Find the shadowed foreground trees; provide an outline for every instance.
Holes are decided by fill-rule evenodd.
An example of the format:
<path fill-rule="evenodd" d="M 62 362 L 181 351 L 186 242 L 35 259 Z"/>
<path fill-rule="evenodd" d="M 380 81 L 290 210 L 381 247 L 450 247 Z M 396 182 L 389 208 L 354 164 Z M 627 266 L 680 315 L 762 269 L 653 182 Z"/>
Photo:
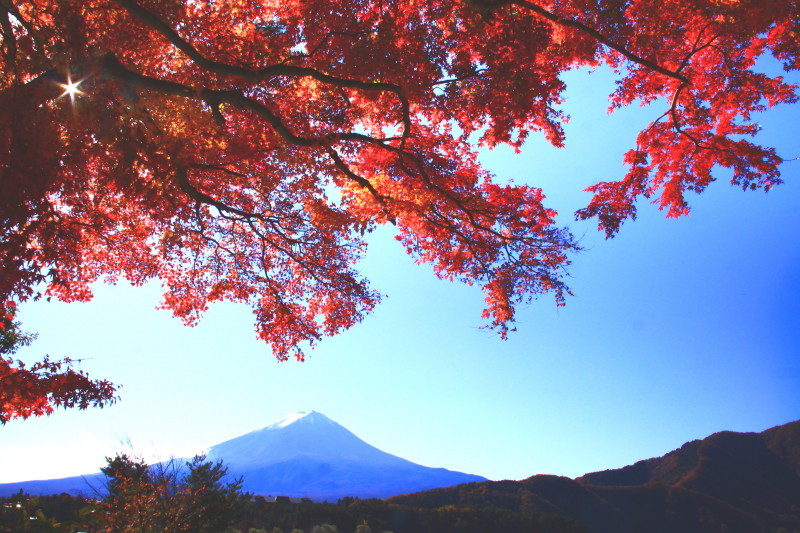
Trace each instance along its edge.
<path fill-rule="evenodd" d="M 214 462 L 206 461 L 205 456 L 197 456 L 184 464 L 177 460 L 155 465 L 148 465 L 142 461 L 133 459 L 124 454 L 108 459 L 108 465 L 101 470 L 107 477 L 105 492 L 92 511 L 91 516 L 95 531 L 109 533 L 147 533 L 151 532 L 170 533 L 221 533 L 233 520 L 245 497 L 241 492 L 241 479 L 231 480 L 226 478 L 227 470 L 220 461 Z"/>
<path fill-rule="evenodd" d="M 302 346 L 353 326 L 381 299 L 354 267 L 365 251 L 364 235 L 382 224 L 395 224 L 398 239 L 415 260 L 431 264 L 437 276 L 482 286 L 487 326 L 505 335 L 513 326 L 515 306 L 547 293 L 561 305 L 569 292 L 562 278 L 576 244 L 569 232 L 556 226 L 540 189 L 527 185 L 500 184 L 477 162 L 475 146 L 520 145 L 537 130 L 556 146 L 564 144 L 561 73 L 584 66 L 609 65 L 620 73 L 611 108 L 652 101 L 661 107 L 625 156 L 627 175 L 592 185 L 593 199 L 577 216 L 596 219 L 609 237 L 636 214 L 636 200 L 647 196 L 670 216 L 687 214 L 686 191 L 702 191 L 713 181 L 712 168 L 731 168 L 734 186 L 767 190 L 780 182 L 781 155 L 750 140 L 759 128 L 752 114 L 778 103 L 796 101 L 796 88 L 753 69 L 760 55 L 773 55 L 788 69 L 798 68 L 800 6 L 785 0 L 425 0 L 158 1 L 154 0 L 0 0 L 0 298 L 30 299 L 44 282 L 46 294 L 67 301 L 88 301 L 93 281 L 124 278 L 137 285 L 158 277 L 165 285 L 163 306 L 191 325 L 211 302 L 230 299 L 253 307 L 257 333 L 280 359 L 303 356 Z"/>
<path fill-rule="evenodd" d="M 98 487 L 95 501 L 66 495 L 30 497 L 22 493 L 0 500 L 0 532 L 73 533 L 77 531 L 89 531 L 95 533 L 223 533 L 241 511 L 245 497 L 240 491 L 241 481 L 228 479 L 226 467 L 220 462 L 207 462 L 204 456 L 197 456 L 186 462 L 174 460 L 154 465 L 150 465 L 123 454 L 107 459 L 109 464 L 101 470 L 107 476 L 103 487 Z"/>
<path fill-rule="evenodd" d="M 448 506 L 437 509 L 417 508 L 392 504 L 377 500 L 363 500 L 347 504 L 310 503 L 288 504 L 247 501 L 238 506 L 230 526 L 219 525 L 217 529 L 201 529 L 187 531 L 212 531 L 219 533 L 480 533 L 496 531 L 506 533 L 586 533 L 586 529 L 576 522 L 551 515 L 515 512 L 494 507 L 478 508 Z M 13 497 L 0 499 L 0 532 L 11 531 L 18 533 L 19 529 L 14 527 L 21 523 L 31 524 L 31 531 L 52 533 L 97 532 L 110 530 L 99 524 L 96 517 L 98 505 L 66 495 L 32 498 L 20 494 Z M 129 522 L 117 524 L 117 531 L 132 533 L 161 533 L 165 531 L 186 531 L 183 529 L 170 529 L 170 525 L 162 521 L 156 527 L 168 529 L 152 529 L 154 522 Z M 157 503 L 153 498 L 150 507 L 154 509 Z M 3 512 L 10 503 L 11 509 Z"/>

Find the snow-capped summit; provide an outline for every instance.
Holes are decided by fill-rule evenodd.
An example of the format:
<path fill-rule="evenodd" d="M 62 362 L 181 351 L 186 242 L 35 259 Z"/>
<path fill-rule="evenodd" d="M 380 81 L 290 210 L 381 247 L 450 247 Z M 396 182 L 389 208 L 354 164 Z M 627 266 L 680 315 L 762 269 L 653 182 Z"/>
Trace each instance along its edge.
<path fill-rule="evenodd" d="M 299 412 L 288 415 L 267 426 L 270 429 L 275 429 L 282 428 L 306 418 L 308 418 L 307 422 L 312 422 L 322 418 L 331 422 L 327 417 L 315 411 L 299 411 Z"/>
<path fill-rule="evenodd" d="M 317 411 L 304 411 L 289 415 L 265 427 L 213 446 L 208 451 L 208 457 L 216 459 L 221 459 L 233 468 L 246 467 L 250 468 L 265 466 L 299 456 L 313 457 L 319 460 L 346 460 L 383 463 L 400 460 L 367 444 L 342 426 Z"/>
<path fill-rule="evenodd" d="M 300 411 L 288 415 L 262 428 L 263 430 L 272 429 L 278 429 L 283 428 L 295 423 L 316 424 L 325 424 L 338 425 L 338 424 L 321 413 L 312 410 L 310 411 Z"/>

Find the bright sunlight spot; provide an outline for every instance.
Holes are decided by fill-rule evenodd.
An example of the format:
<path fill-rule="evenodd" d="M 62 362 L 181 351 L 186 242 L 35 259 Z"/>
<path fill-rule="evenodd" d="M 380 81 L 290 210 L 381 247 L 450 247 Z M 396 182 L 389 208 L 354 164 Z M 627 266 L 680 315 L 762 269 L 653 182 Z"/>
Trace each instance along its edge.
<path fill-rule="evenodd" d="M 76 96 L 84 94 L 79 88 L 81 84 L 86 79 L 83 79 L 73 82 L 69 73 L 67 75 L 67 84 L 60 84 L 64 90 L 64 91 L 60 97 L 69 96 L 71 103 L 74 104 Z"/>

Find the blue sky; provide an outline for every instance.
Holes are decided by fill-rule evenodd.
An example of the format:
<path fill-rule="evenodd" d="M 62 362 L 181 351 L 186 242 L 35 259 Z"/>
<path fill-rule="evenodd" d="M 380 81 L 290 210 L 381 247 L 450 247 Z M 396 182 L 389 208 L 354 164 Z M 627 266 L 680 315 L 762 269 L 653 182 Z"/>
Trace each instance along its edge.
<path fill-rule="evenodd" d="M 655 108 L 632 108 L 607 116 L 604 109 L 613 84 L 606 73 L 569 73 L 567 148 L 557 151 L 535 136 L 520 155 L 504 149 L 481 154 L 483 162 L 502 179 L 539 185 L 587 250 L 574 258 L 570 283 L 575 294 L 562 309 L 546 298 L 518 311 L 518 331 L 507 341 L 480 329 L 481 290 L 435 279 L 429 267 L 415 265 L 385 229 L 374 233 L 363 269 L 386 298 L 371 316 L 344 335 L 323 341 L 304 363 L 276 363 L 266 346 L 255 340 L 249 308 L 228 304 L 214 305 L 197 328 L 185 328 L 167 312 L 153 310 L 159 299 L 159 287 L 100 286 L 90 304 L 28 303 L 20 310 L 22 324 L 41 338 L 19 356 L 32 362 L 43 355 L 83 357 L 82 370 L 122 384 L 120 403 L 102 410 L 58 411 L 49 418 L 11 422 L 0 429 L 0 482 L 56 477 L 97 471 L 106 456 L 130 446 L 147 457 L 188 456 L 214 444 L 264 426 L 289 413 L 309 409 L 319 410 L 380 449 L 422 464 L 479 474 L 492 479 L 519 479 L 541 473 L 575 476 L 664 454 L 685 442 L 720 430 L 759 431 L 800 418 L 800 246 L 798 213 L 800 160 L 784 164 L 785 183 L 768 194 L 732 189 L 724 172 L 704 194 L 691 198 L 692 215 L 669 221 L 654 207 L 642 203 L 638 221 L 626 224 L 618 237 L 607 242 L 591 222 L 573 223 L 571 214 L 589 201 L 585 186 L 623 176 L 621 156 L 630 147 L 638 130 L 662 112 Z M 777 146 L 785 158 L 800 157 L 800 107 L 793 105 L 764 114 L 762 142 Z"/>

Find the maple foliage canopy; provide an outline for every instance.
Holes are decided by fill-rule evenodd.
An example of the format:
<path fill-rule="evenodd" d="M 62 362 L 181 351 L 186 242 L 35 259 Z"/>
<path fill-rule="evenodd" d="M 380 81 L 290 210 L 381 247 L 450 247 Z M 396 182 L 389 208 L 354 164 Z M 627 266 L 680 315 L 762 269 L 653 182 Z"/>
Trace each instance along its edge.
<path fill-rule="evenodd" d="M 796 87 L 753 70 L 758 57 L 772 54 L 788 69 L 798 68 L 800 7 L 788 0 L 424 0 L 0 0 L 0 235 L 0 296 L 26 299 L 45 281 L 47 294 L 68 301 L 89 300 L 93 281 L 126 278 L 136 285 L 158 277 L 165 286 L 163 306 L 191 325 L 213 300 L 245 302 L 255 310 L 257 332 L 279 359 L 304 356 L 298 345 L 350 328 L 380 299 L 354 267 L 365 250 L 364 235 L 382 224 L 396 224 L 399 241 L 416 260 L 431 264 L 437 276 L 481 285 L 485 293 L 485 319 L 504 335 L 513 323 L 515 305 L 550 292 L 560 305 L 568 291 L 562 276 L 576 244 L 567 230 L 557 227 L 539 188 L 499 183 L 477 162 L 476 145 L 520 147 L 531 132 L 541 132 L 554 146 L 564 144 L 561 73 L 584 66 L 610 65 L 620 76 L 610 107 L 655 101 L 665 112 L 641 132 L 625 159 L 628 174 L 590 187 L 594 198 L 577 216 L 596 219 L 609 237 L 636 214 L 636 200 L 648 196 L 672 217 L 687 213 L 686 191 L 702 191 L 711 181 L 714 166 L 731 168 L 735 186 L 769 189 L 780 182 L 780 157 L 772 148 L 755 145 L 753 114 L 777 103 L 796 101 Z"/>

